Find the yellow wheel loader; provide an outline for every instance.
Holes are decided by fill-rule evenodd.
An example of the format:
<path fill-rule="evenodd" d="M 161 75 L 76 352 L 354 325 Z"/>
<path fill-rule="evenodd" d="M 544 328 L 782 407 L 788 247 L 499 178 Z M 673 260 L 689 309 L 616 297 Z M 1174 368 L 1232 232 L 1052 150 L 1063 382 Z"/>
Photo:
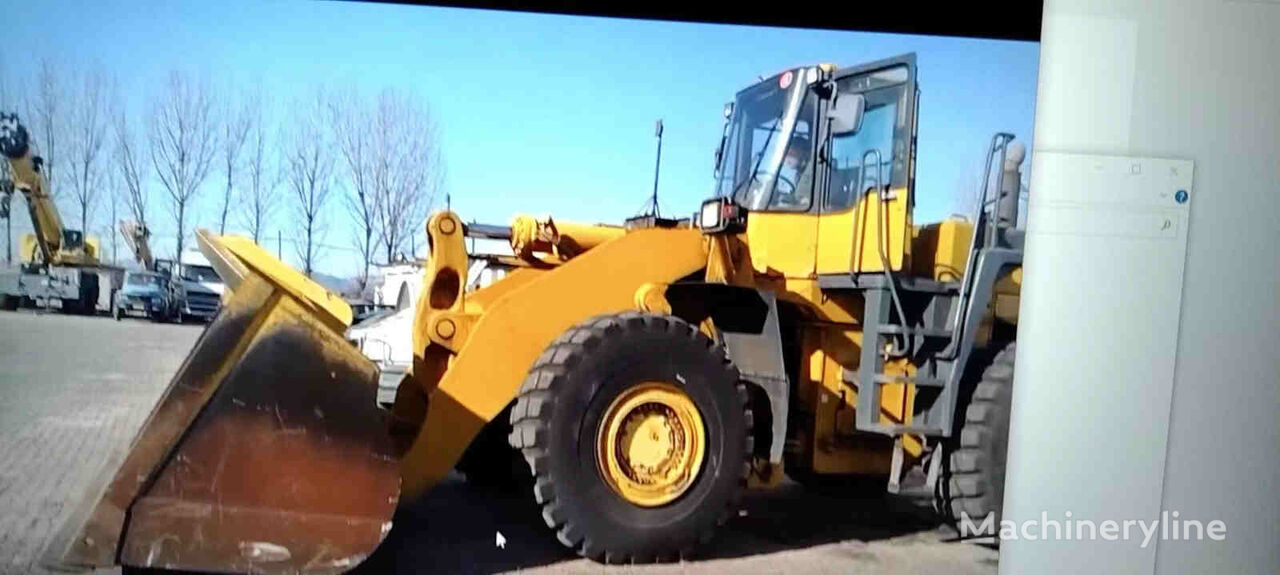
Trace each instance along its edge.
<path fill-rule="evenodd" d="M 735 500 L 747 485 L 774 486 L 787 474 L 801 481 L 872 478 L 888 491 L 900 490 L 905 476 L 924 477 L 946 516 L 999 514 L 1021 269 L 1022 235 L 1016 227 L 1022 148 L 1009 134 L 996 134 L 987 153 L 988 189 L 974 218 L 913 224 L 917 91 L 915 57 L 911 54 L 851 68 L 823 65 L 786 70 L 738 93 L 730 105 L 716 163 L 717 193 L 689 219 L 636 218 L 616 227 L 517 216 L 509 226 L 466 224 L 454 212 L 437 212 L 425 223 L 431 250 L 413 326 L 414 360 L 389 411 L 375 405 L 378 370 L 342 337 L 352 311 L 340 300 L 244 238 L 198 233 L 198 242 L 232 290 L 222 310 L 197 343 L 112 477 L 95 492 L 54 549 L 65 564 L 266 573 L 339 572 L 361 563 L 389 532 L 395 507 L 422 497 L 458 466 L 470 475 L 526 473 L 526 486 L 558 540 L 584 556 L 603 562 L 651 562 L 687 556 L 731 515 Z M 465 289 L 468 237 L 509 239 L 514 271 L 485 288 Z"/>

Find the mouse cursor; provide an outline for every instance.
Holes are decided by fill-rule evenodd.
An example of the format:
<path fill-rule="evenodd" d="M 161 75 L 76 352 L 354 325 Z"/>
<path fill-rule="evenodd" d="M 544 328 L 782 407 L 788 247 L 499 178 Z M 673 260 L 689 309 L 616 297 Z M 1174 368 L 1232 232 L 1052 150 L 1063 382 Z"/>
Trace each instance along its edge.
<path fill-rule="evenodd" d="M 499 548 L 505 548 L 506 540 L 504 536 L 500 532 L 496 532 L 495 544 Z"/>

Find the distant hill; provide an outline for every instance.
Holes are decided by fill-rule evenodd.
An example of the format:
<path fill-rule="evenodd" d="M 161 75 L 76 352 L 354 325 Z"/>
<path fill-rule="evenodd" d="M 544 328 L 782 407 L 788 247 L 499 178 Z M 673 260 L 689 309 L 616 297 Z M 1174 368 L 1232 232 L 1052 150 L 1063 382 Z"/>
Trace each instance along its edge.
<path fill-rule="evenodd" d="M 353 295 L 358 289 L 358 281 L 354 278 L 343 278 L 318 272 L 312 273 L 312 279 L 327 289 L 340 295 L 347 296 Z"/>

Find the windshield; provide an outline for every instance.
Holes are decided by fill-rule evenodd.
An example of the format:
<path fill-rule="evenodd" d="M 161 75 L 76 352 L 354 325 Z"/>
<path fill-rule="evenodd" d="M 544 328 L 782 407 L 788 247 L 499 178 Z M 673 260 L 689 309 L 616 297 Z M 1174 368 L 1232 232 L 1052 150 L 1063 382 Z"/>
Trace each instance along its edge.
<path fill-rule="evenodd" d="M 162 286 L 162 279 L 158 276 L 147 274 L 128 274 L 126 281 L 127 285 L 136 286 Z"/>
<path fill-rule="evenodd" d="M 188 265 L 184 265 L 182 275 L 183 279 L 190 281 L 205 282 L 221 282 L 220 278 L 212 267 L 206 266 Z"/>
<path fill-rule="evenodd" d="M 805 84 L 800 78 L 803 74 L 799 70 L 787 72 L 751 87 L 739 93 L 734 103 L 733 114 L 726 129 L 723 151 L 717 174 L 716 195 L 722 197 L 732 197 L 735 203 L 752 210 L 760 210 L 770 205 L 770 198 L 783 158 L 783 151 L 790 141 Z"/>

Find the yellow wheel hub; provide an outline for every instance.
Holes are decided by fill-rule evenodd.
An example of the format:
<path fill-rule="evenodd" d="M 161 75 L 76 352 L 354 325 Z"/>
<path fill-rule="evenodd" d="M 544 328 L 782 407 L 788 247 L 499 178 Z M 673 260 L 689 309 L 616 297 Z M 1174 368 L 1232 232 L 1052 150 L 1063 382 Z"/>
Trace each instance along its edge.
<path fill-rule="evenodd" d="M 597 459 L 602 476 L 612 489 L 629 502 L 639 506 L 652 507 L 669 503 L 683 494 L 696 478 L 702 464 L 706 448 L 706 436 L 702 418 L 695 404 L 683 391 L 671 384 L 649 382 L 629 389 L 613 401 L 601 420 L 597 435 Z"/>

